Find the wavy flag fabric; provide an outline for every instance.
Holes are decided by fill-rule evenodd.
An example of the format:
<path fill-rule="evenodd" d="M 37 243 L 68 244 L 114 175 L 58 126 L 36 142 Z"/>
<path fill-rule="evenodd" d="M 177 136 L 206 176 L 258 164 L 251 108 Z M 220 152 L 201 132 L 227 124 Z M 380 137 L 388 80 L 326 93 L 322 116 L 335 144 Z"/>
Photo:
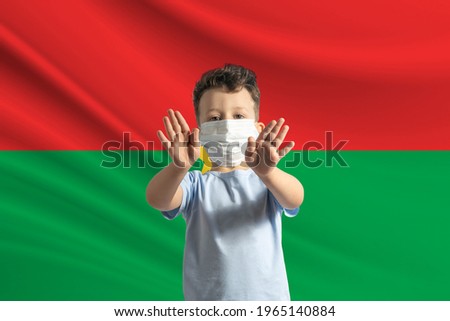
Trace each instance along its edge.
<path fill-rule="evenodd" d="M 169 107 L 180 110 L 192 127 L 196 126 L 191 99 L 193 87 L 203 72 L 228 62 L 241 64 L 256 71 L 261 92 L 261 122 L 284 117 L 290 126 L 289 139 L 296 141 L 296 150 L 288 154 L 279 166 L 299 178 L 305 188 L 305 201 L 297 218 L 283 218 L 283 243 L 292 300 L 450 300 L 450 204 L 448 200 L 450 173 L 450 3 L 443 1 L 302 1 L 74 1 L 38 1 L 10 0 L 0 2 L 0 258 L 0 300 L 182 300 L 182 263 L 185 222 L 180 218 L 169 222 L 145 203 L 145 185 L 170 160 L 155 136 Z"/>

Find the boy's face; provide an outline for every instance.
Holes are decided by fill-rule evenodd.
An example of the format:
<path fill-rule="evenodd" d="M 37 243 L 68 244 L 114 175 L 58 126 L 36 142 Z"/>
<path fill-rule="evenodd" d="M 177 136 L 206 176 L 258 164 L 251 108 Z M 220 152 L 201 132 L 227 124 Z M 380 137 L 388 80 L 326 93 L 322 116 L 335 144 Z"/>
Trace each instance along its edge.
<path fill-rule="evenodd" d="M 199 125 L 205 122 L 221 120 L 240 119 L 257 119 L 257 115 L 255 113 L 255 103 L 247 89 L 243 88 L 239 91 L 233 92 L 228 92 L 223 88 L 213 88 L 204 92 L 199 102 Z M 255 121 L 255 125 L 259 133 L 264 127 L 264 125 Z"/>

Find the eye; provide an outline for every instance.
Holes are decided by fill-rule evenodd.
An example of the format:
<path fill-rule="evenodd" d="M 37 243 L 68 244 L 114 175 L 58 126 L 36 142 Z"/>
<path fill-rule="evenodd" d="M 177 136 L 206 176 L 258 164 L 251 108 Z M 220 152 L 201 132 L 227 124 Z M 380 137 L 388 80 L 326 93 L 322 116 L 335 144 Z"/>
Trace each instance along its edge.
<path fill-rule="evenodd" d="M 208 121 L 217 121 L 221 120 L 220 116 L 213 116 L 209 118 Z"/>
<path fill-rule="evenodd" d="M 245 116 L 241 114 L 237 114 L 233 117 L 236 119 L 244 119 L 245 117 Z"/>

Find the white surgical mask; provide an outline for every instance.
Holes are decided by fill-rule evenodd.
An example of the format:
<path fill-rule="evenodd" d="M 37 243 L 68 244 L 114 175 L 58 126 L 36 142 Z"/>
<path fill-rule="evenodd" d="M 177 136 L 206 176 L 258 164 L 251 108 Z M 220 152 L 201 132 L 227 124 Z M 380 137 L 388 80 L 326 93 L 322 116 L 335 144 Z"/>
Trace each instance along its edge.
<path fill-rule="evenodd" d="M 215 164 L 219 166 L 231 167 L 240 165 L 245 159 L 245 152 L 247 145 L 248 137 L 252 136 L 256 139 L 259 134 L 255 126 L 255 119 L 233 119 L 231 120 L 209 121 L 200 125 L 200 143 L 206 150 L 211 161 Z"/>

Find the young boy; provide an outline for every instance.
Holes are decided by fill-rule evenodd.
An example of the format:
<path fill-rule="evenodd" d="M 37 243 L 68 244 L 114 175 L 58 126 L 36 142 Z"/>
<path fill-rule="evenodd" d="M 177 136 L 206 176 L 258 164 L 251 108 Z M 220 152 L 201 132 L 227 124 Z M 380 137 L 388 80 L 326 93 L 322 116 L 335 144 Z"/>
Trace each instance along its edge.
<path fill-rule="evenodd" d="M 171 110 L 163 119 L 166 132 L 158 131 L 158 136 L 173 161 L 149 182 L 146 192 L 148 204 L 161 211 L 166 218 L 173 219 L 181 213 L 186 221 L 186 239 L 184 259 L 183 284 L 185 300 L 290 300 L 281 241 L 281 216 L 284 211 L 287 216 L 296 216 L 304 196 L 303 187 L 297 179 L 276 167 L 279 160 L 291 150 L 295 143 L 290 142 L 284 148 L 280 148 L 289 129 L 282 117 L 277 121 L 273 120 L 266 126 L 258 121 L 260 94 L 254 72 L 241 66 L 228 64 L 223 67 L 204 73 L 194 89 L 193 98 L 197 122 L 201 128 L 191 130 L 180 112 Z M 203 175 L 200 171 L 188 171 L 200 155 L 200 144 L 205 148 L 212 163 L 212 169 Z"/>

